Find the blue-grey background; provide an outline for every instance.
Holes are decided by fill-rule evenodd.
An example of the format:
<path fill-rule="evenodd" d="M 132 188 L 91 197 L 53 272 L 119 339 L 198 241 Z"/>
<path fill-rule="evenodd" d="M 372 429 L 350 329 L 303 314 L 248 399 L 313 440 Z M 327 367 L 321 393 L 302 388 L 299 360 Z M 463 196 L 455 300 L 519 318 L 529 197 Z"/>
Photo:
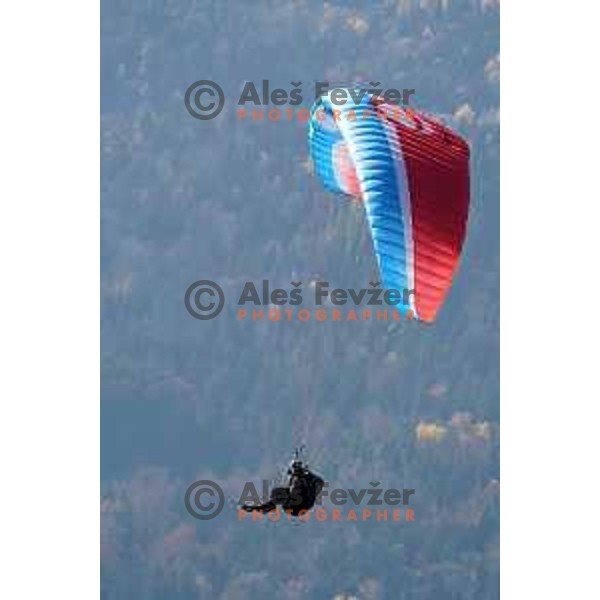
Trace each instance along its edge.
<path fill-rule="evenodd" d="M 107 599 L 289 599 L 490 599 L 499 597 L 498 465 L 499 393 L 499 11 L 495 0 L 294 1 L 106 0 L 102 3 L 102 267 L 102 597 Z M 438 321 L 431 326 L 390 322 L 308 323 L 237 322 L 230 304 L 215 321 L 197 322 L 184 311 L 183 294 L 195 279 L 215 279 L 234 300 L 246 280 L 266 280 L 288 289 L 290 281 L 324 279 L 342 287 L 365 287 L 377 274 L 360 205 L 325 192 L 310 173 L 304 123 L 236 122 L 234 103 L 247 79 L 289 89 L 291 81 L 302 81 L 307 99 L 313 82 L 358 80 L 380 81 L 387 88 L 414 88 L 413 107 L 453 116 L 472 147 L 472 209 L 462 264 Z M 275 477 L 297 444 L 306 444 L 309 463 L 335 487 L 363 487 L 375 479 L 387 487 L 414 487 L 415 523 L 238 523 L 234 500 L 246 481 Z M 218 480 L 228 495 L 224 512 L 210 523 L 193 520 L 184 509 L 183 496 L 189 483 L 202 478 Z M 192 119 L 182 102 L 186 88 L 199 78 L 217 81 L 228 95 L 224 111 L 211 122 Z"/>

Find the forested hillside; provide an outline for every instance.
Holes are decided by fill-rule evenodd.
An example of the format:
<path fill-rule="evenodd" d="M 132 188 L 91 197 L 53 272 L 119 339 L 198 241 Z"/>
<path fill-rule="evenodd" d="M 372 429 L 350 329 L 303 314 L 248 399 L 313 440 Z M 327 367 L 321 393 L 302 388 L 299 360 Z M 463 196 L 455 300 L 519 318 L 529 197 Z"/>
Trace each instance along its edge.
<path fill-rule="evenodd" d="M 369 2 L 152 0 L 103 2 L 102 35 L 102 597 L 108 600 L 248 599 L 252 598 L 393 600 L 490 599 L 499 597 L 499 0 L 374 0 Z M 192 320 L 182 303 L 186 288 L 197 279 L 213 279 L 234 299 L 246 281 L 268 280 L 287 289 L 292 281 L 326 280 L 339 287 L 366 287 L 377 275 L 361 205 L 322 190 L 309 165 L 305 122 L 237 121 L 235 104 L 246 80 L 289 88 L 290 82 L 341 81 L 378 80 L 387 88 L 415 88 L 412 106 L 452 117 L 471 145 L 472 201 L 468 234 L 459 273 L 437 321 L 433 324 L 377 322 L 239 322 L 230 304 L 214 321 Z M 414 488 L 415 523 L 238 523 L 233 500 L 246 481 L 273 478 L 297 445 L 306 444 L 309 463 L 336 487 L 364 487 L 377 480 L 389 487 Z M 198 479 L 215 479 L 229 494 L 225 511 L 212 522 L 195 521 L 186 511 L 182 499 L 188 485 Z M 204 123 L 189 116 L 183 101 L 186 88 L 198 79 L 212 79 L 222 86 L 228 99 L 220 116 Z"/>

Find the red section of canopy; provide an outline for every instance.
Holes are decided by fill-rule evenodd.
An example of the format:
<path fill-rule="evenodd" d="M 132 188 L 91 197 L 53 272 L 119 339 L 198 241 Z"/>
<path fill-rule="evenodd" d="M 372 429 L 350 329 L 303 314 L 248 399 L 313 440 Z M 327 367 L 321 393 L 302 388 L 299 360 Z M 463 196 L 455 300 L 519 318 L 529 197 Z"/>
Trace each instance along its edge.
<path fill-rule="evenodd" d="M 415 114 L 413 123 L 395 122 L 398 133 L 408 180 L 411 207 L 415 268 L 415 289 L 416 307 L 419 318 L 425 321 L 433 321 L 451 284 L 465 237 L 469 203 L 469 147 L 463 139 L 440 122 L 419 114 Z"/>

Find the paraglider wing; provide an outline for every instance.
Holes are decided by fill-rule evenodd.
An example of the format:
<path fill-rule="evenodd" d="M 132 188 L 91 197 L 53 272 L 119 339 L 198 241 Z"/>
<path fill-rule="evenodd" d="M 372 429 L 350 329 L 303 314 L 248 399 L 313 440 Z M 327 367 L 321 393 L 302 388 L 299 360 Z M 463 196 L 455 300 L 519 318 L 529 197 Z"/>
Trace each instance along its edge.
<path fill-rule="evenodd" d="M 469 149 L 467 143 L 456 133 L 440 122 L 426 115 L 375 102 L 367 94 L 358 105 L 349 102 L 342 106 L 332 104 L 331 95 L 324 95 L 316 102 L 311 112 L 309 139 L 311 154 L 316 172 L 327 189 L 362 198 L 383 285 L 386 289 L 397 289 L 403 293 L 412 290 L 407 307 L 416 318 L 425 321 L 433 321 L 443 302 L 457 267 L 466 231 L 469 202 Z"/>

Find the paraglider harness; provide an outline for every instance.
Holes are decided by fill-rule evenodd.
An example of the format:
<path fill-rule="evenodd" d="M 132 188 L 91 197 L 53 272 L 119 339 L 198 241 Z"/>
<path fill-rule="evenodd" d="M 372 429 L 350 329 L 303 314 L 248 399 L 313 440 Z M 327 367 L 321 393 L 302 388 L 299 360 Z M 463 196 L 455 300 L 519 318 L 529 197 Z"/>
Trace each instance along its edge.
<path fill-rule="evenodd" d="M 301 449 L 296 449 L 294 458 L 287 471 L 288 479 L 286 486 L 273 488 L 268 501 L 260 505 L 245 504 L 241 508 L 249 512 L 255 511 L 268 512 L 276 510 L 279 505 L 282 510 L 288 512 L 293 516 L 297 516 L 303 511 L 311 510 L 324 486 L 323 479 L 309 470 L 299 457 Z"/>

